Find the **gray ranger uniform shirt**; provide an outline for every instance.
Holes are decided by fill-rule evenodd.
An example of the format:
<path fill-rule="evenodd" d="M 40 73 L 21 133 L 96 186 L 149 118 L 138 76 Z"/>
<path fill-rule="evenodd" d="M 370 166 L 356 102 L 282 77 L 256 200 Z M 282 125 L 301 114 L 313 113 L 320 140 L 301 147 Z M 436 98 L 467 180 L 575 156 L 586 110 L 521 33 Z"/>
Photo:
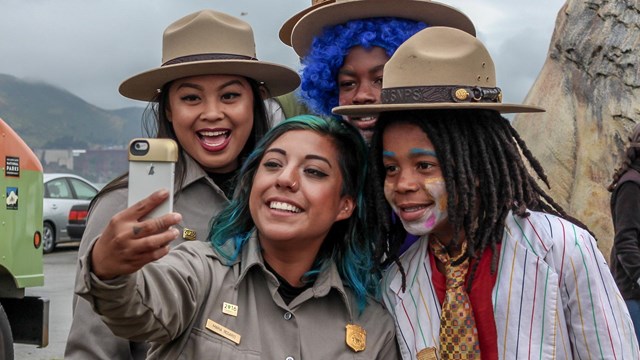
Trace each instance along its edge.
<path fill-rule="evenodd" d="M 73 303 L 73 319 L 65 351 L 65 359 L 76 359 L 80 360 L 95 359 L 114 360 L 144 359 L 148 345 L 143 343 L 135 343 L 115 336 L 92 309 L 89 303 L 81 298 L 74 296 Z M 223 192 L 206 174 L 200 166 L 186 154 L 186 174 L 184 183 L 181 189 L 176 189 L 174 197 L 174 211 L 182 214 L 182 223 L 177 227 L 181 232 L 185 229 L 195 230 L 197 239 L 201 241 L 207 241 L 210 220 L 229 203 Z M 100 199 L 89 215 L 87 226 L 81 242 L 78 254 L 79 259 L 85 255 L 90 244 L 96 240 L 107 225 L 113 215 L 127 207 L 127 189 L 121 189 L 110 193 Z M 184 241 L 181 236 L 171 244 L 174 246 Z M 76 286 L 81 281 L 77 273 Z"/>
<path fill-rule="evenodd" d="M 209 243 L 189 242 L 172 249 L 168 255 L 158 261 L 148 264 L 136 273 L 103 282 L 90 272 L 90 256 L 86 255 L 80 259 L 81 279 L 77 284 L 76 293 L 90 302 L 116 335 L 136 340 L 149 339 L 151 343 L 149 359 L 273 359 L 292 360 L 333 359 L 379 359 L 392 360 L 398 358 L 393 319 L 380 303 L 370 300 L 361 315 L 359 313 L 354 294 L 349 287 L 344 287 L 334 263 L 320 273 L 313 286 L 307 289 L 286 305 L 277 291 L 279 284 L 275 276 L 265 268 L 257 238 L 252 235 L 234 263 L 228 267 Z M 356 352 L 347 345 L 346 327 L 349 323 L 365 330 L 364 350 Z"/>

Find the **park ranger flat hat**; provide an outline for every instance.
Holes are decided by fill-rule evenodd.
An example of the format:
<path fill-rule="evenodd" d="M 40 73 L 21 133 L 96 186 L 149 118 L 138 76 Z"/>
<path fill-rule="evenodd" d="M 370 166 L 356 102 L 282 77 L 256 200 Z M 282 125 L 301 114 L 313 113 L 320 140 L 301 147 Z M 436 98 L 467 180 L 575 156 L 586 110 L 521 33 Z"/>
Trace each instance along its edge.
<path fill-rule="evenodd" d="M 533 106 L 502 103 L 502 90 L 496 86 L 495 68 L 492 58 L 483 44 L 475 37 L 458 29 L 447 27 L 429 27 L 418 32 L 403 43 L 385 65 L 381 96 L 381 103 L 366 105 L 352 105 L 335 107 L 332 111 L 337 114 L 361 116 L 377 114 L 388 111 L 442 109 L 484 109 L 507 113 L 541 112 L 545 109 Z"/>
<path fill-rule="evenodd" d="M 292 91 L 301 83 L 296 71 L 285 66 L 257 60 L 254 37 L 251 26 L 244 21 L 224 13 L 212 10 L 202 10 L 186 16 L 169 25 L 163 33 L 162 64 L 158 67 L 138 74 L 126 80 L 120 85 L 119 90 L 123 96 L 137 100 L 152 101 L 160 90 L 166 83 L 181 78 L 199 75 L 238 75 L 253 79 L 266 87 L 270 96 L 278 96 Z"/>
<path fill-rule="evenodd" d="M 314 38 L 320 35 L 325 27 L 333 26 L 353 20 L 382 17 L 393 17 L 423 22 L 430 26 L 445 26 L 457 28 L 475 36 L 475 27 L 469 18 L 456 8 L 435 1 L 425 0 L 336 0 L 323 3 L 316 4 L 309 9 L 303 10 L 303 14 L 299 13 L 286 22 L 280 33 L 280 37 L 284 43 L 288 45 L 286 31 L 290 31 L 290 43 L 296 53 L 301 57 L 306 56 Z M 297 17 L 298 19 L 292 28 L 290 23 Z M 287 25 L 291 30 L 283 29 Z"/>

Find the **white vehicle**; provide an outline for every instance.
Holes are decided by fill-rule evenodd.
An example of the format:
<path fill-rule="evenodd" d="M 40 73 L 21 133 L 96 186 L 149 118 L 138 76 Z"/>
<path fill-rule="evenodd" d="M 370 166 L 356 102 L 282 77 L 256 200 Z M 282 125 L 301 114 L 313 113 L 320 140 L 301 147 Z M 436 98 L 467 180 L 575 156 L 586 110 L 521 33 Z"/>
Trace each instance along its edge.
<path fill-rule="evenodd" d="M 44 253 L 49 253 L 55 249 L 56 245 L 65 242 L 75 241 L 79 240 L 69 236 L 67 229 L 69 214 L 72 206 L 78 204 L 88 204 L 93 198 L 99 190 L 96 186 L 86 179 L 73 174 L 63 173 L 44 173 L 44 180 L 43 224 L 43 249 Z"/>

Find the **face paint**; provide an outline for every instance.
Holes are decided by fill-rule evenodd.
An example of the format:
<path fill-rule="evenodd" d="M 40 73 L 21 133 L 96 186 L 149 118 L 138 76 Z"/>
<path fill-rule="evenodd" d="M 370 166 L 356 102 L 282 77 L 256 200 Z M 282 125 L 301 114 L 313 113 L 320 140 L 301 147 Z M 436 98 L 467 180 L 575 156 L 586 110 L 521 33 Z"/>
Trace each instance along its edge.
<path fill-rule="evenodd" d="M 447 209 L 447 195 L 444 178 L 429 178 L 425 179 L 422 190 L 434 201 L 430 206 L 422 209 L 418 206 L 410 211 L 423 211 L 424 213 L 417 219 L 409 221 L 399 216 L 406 231 L 410 234 L 420 236 L 431 233 L 437 227 L 441 224 L 447 221 L 448 216 Z M 407 212 L 407 208 L 402 210 L 392 203 L 391 206 L 394 212 L 399 213 L 403 211 Z M 385 185 L 385 192 L 390 190 Z"/>

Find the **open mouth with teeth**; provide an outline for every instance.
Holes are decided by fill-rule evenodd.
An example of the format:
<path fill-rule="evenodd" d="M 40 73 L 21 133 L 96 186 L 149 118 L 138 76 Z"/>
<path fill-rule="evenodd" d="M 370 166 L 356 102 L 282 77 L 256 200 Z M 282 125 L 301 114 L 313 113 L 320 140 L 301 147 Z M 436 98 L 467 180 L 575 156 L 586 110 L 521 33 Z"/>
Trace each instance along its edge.
<path fill-rule="evenodd" d="M 211 151 L 218 151 L 224 149 L 228 143 L 230 138 L 231 131 L 227 129 L 223 130 L 205 130 L 196 132 L 202 146 Z"/>
<path fill-rule="evenodd" d="M 349 122 L 356 127 L 362 132 L 372 132 L 374 128 L 375 124 L 377 120 L 377 117 L 372 116 L 368 116 L 366 117 L 349 117 Z"/>
<path fill-rule="evenodd" d="M 403 207 L 400 209 L 404 212 L 413 212 L 421 210 L 427 207 L 426 205 L 416 205 L 418 206 Z"/>
<path fill-rule="evenodd" d="M 415 204 L 417 205 L 399 206 L 398 208 L 399 212 L 398 215 L 405 221 L 414 221 L 421 218 L 427 209 L 428 209 L 432 206 L 429 204 Z"/>
<path fill-rule="evenodd" d="M 288 212 L 293 213 L 299 213 L 303 210 L 289 203 L 273 201 L 269 203 L 269 208 L 272 209 Z"/>

